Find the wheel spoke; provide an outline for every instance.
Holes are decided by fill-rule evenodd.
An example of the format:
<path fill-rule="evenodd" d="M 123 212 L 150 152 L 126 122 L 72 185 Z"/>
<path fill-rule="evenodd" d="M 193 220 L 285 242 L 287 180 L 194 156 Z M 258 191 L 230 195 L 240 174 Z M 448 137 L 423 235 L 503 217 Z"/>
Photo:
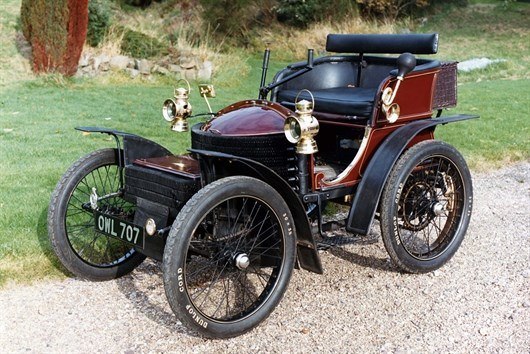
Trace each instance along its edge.
<path fill-rule="evenodd" d="M 419 259 L 431 259 L 437 257 L 445 251 L 456 231 L 453 226 L 461 218 L 464 187 L 459 173 L 451 161 L 443 156 L 434 156 L 426 159 L 418 164 L 405 181 L 398 207 L 398 215 L 402 220 L 397 231 L 403 245 L 409 254 Z"/>
<path fill-rule="evenodd" d="M 115 182 L 118 175 L 117 166 L 112 164 L 108 164 L 94 169 L 82 178 L 70 195 L 65 214 L 65 224 L 67 236 L 74 251 L 84 262 L 97 267 L 106 267 L 115 265 L 128 259 L 135 251 L 121 241 L 95 232 L 93 214 L 80 206 L 88 202 L 92 191 L 92 187 L 96 188 L 96 192 L 101 196 L 116 192 Z M 108 211 L 112 210 L 117 217 L 127 217 L 135 207 L 118 196 L 113 196 L 99 201 L 100 210 Z"/>
<path fill-rule="evenodd" d="M 247 316 L 258 307 L 271 291 L 281 269 L 283 236 L 280 232 L 279 220 L 268 205 L 256 198 L 247 196 L 235 196 L 224 200 L 211 209 L 198 224 L 205 227 L 191 236 L 187 253 L 187 264 L 185 268 L 186 289 L 195 308 L 207 317 L 219 321 L 230 321 Z M 250 266 L 241 266 L 236 261 L 236 256 L 245 255 L 250 261 Z M 270 271 L 264 272 L 260 263 L 264 258 Z"/>

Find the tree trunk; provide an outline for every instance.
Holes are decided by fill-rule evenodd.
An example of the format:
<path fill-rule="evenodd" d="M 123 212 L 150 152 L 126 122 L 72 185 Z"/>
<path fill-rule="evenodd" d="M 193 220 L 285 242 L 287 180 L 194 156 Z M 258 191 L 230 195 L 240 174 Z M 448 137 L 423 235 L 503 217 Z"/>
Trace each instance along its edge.
<path fill-rule="evenodd" d="M 86 36 L 88 21 L 88 0 L 23 0 L 21 7 L 21 19 L 23 32 L 33 49 L 33 70 L 38 73 L 43 72 L 57 72 L 70 76 L 75 74 Z"/>

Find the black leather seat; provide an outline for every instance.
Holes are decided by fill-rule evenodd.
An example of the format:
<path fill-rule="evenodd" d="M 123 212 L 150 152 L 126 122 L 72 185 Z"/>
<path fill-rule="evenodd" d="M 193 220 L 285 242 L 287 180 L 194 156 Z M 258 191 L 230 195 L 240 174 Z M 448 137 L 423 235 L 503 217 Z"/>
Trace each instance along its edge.
<path fill-rule="evenodd" d="M 337 87 L 334 88 L 311 90 L 315 100 L 315 104 L 314 111 L 318 112 L 329 113 L 348 116 L 350 118 L 366 119 L 370 116 L 373 108 L 376 89 L 372 88 L 346 87 Z M 295 99 L 300 90 L 279 90 L 277 96 L 277 101 L 289 108 L 294 110 L 294 105 Z M 311 102 L 311 96 L 304 91 L 299 94 L 298 100 L 305 99 Z"/>

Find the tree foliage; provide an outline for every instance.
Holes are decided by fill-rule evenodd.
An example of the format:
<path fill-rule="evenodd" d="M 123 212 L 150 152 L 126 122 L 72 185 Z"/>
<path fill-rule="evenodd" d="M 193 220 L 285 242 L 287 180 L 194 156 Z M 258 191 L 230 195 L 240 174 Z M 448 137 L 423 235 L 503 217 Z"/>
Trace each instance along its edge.
<path fill-rule="evenodd" d="M 31 45 L 33 53 L 33 68 L 35 72 L 57 72 L 67 75 L 75 74 L 86 36 L 88 19 L 88 0 L 22 0 L 21 9 L 21 21 L 23 34 Z"/>
<path fill-rule="evenodd" d="M 106 35 L 111 24 L 111 9 L 109 5 L 108 0 L 89 0 L 88 7 L 88 20 L 87 39 L 87 43 L 92 46 L 96 46 L 101 43 Z"/>
<path fill-rule="evenodd" d="M 382 18 L 389 19 L 396 19 L 405 16 L 414 16 L 437 5 L 447 5 L 454 4 L 462 6 L 467 4 L 467 0 L 354 0 L 357 2 L 361 14 L 368 17 L 382 19 Z"/>
<path fill-rule="evenodd" d="M 336 3 L 340 3 L 342 1 L 326 0 L 279 0 L 276 10 L 277 17 L 279 21 L 295 27 L 303 28 L 308 27 L 311 23 L 322 20 L 325 16 L 328 8 L 333 8 Z"/>
<path fill-rule="evenodd" d="M 137 58 L 148 58 L 153 57 L 159 55 L 167 54 L 167 47 L 157 39 L 149 36 L 143 33 L 135 31 L 128 29 L 124 29 L 124 32 L 122 40 L 121 47 L 122 51 L 127 54 Z"/>

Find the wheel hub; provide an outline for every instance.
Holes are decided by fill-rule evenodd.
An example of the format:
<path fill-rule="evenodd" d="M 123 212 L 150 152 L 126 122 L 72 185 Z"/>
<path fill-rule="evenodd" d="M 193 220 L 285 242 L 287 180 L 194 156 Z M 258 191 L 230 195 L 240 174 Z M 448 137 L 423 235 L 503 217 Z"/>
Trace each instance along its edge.
<path fill-rule="evenodd" d="M 442 201 L 437 201 L 433 206 L 432 208 L 434 215 L 439 216 L 443 215 L 445 213 L 446 209 L 446 204 L 441 202 Z"/>
<path fill-rule="evenodd" d="M 247 254 L 245 253 L 239 253 L 234 259 L 235 265 L 238 269 L 243 270 L 247 269 L 250 264 L 250 260 Z"/>
<path fill-rule="evenodd" d="M 424 228 L 430 221 L 433 215 L 431 212 L 433 209 L 433 205 L 437 203 L 433 201 L 433 196 L 435 195 L 428 184 L 426 184 L 422 181 L 420 181 L 407 188 L 404 197 L 405 202 L 403 206 L 402 215 L 405 228 L 414 231 L 418 231 Z"/>

